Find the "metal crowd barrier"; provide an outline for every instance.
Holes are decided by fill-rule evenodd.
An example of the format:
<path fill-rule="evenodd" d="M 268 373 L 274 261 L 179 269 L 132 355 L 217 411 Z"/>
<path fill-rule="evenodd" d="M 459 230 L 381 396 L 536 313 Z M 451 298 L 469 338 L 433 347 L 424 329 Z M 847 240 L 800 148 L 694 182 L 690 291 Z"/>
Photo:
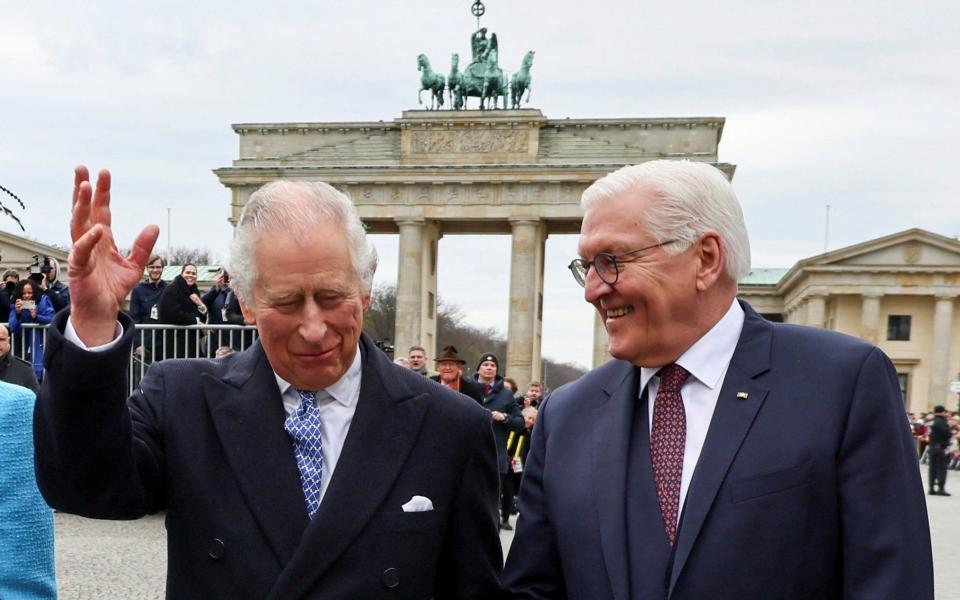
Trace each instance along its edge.
<path fill-rule="evenodd" d="M 133 391 L 151 363 L 171 358 L 214 358 L 219 350 L 242 351 L 251 345 L 258 337 L 256 327 L 232 325 L 199 325 L 189 326 L 151 325 L 135 325 L 136 335 L 133 351 L 128 362 L 128 393 Z M 15 355 L 35 365 L 42 364 L 41 348 L 46 346 L 47 326 L 38 324 L 21 324 L 22 331 L 12 335 L 11 347 Z M 31 339 L 40 335 L 40 345 Z"/>

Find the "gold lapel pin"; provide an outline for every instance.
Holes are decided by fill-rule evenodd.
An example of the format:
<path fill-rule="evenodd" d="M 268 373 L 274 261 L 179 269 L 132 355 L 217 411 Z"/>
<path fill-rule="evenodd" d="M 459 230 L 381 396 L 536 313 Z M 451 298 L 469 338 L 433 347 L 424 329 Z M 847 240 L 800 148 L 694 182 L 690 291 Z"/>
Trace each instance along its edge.
<path fill-rule="evenodd" d="M 736 397 L 739 399 L 747 399 L 750 395 L 746 392 L 740 391 L 742 392 L 737 392 Z"/>

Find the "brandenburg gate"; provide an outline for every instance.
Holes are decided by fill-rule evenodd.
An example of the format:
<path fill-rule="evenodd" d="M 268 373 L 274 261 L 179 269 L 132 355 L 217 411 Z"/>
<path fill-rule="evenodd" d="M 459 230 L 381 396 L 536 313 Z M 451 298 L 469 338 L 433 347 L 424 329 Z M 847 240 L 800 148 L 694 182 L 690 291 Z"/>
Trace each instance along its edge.
<path fill-rule="evenodd" d="M 578 233 L 582 215 L 578 202 L 584 189 L 596 179 L 622 166 L 660 158 L 695 160 L 715 164 L 732 178 L 735 166 L 718 162 L 718 148 L 725 120 L 719 117 L 686 118 L 550 119 L 534 108 L 489 110 L 412 110 L 391 121 L 363 122 L 263 123 L 234 124 L 233 128 L 239 137 L 239 158 L 214 172 L 231 193 L 231 221 L 235 223 L 251 193 L 263 184 L 276 179 L 323 180 L 350 196 L 371 233 L 399 233 L 399 258 L 395 344 L 402 353 L 413 344 L 423 344 L 430 356 L 436 356 L 436 326 L 438 240 L 445 234 L 511 234 L 511 253 L 506 373 L 521 383 L 540 378 L 544 243 L 550 233 Z M 594 364 L 606 360 L 606 334 L 598 318 L 594 328 Z"/>

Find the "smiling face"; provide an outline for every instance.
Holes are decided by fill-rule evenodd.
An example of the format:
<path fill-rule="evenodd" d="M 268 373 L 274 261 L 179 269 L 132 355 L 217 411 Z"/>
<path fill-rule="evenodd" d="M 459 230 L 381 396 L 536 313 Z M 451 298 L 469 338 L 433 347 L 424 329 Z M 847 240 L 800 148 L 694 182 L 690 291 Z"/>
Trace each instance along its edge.
<path fill-rule="evenodd" d="M 155 283 L 160 280 L 163 272 L 163 265 L 162 260 L 158 259 L 147 265 L 147 272 L 148 278 L 151 283 Z M 194 278 L 196 277 L 196 273 L 194 273 Z"/>
<path fill-rule="evenodd" d="M 28 283 L 23 286 L 21 293 L 21 300 L 28 301 L 33 299 L 33 285 Z"/>
<path fill-rule="evenodd" d="M 632 261 L 619 264 L 619 278 L 614 285 L 603 283 L 592 267 L 586 276 L 585 297 L 599 312 L 609 336 L 609 350 L 611 355 L 639 366 L 658 367 L 671 363 L 702 334 L 698 315 L 698 242 L 673 257 L 662 246 L 630 257 Z M 584 216 L 579 243 L 579 256 L 590 261 L 600 252 L 619 254 L 661 242 L 647 234 L 643 216 L 655 198 L 649 191 L 635 189 L 591 208 Z"/>
<path fill-rule="evenodd" d="M 193 265 L 186 265 L 182 270 L 181 274 L 188 286 L 191 286 L 195 284 L 197 280 L 197 273 L 198 275 L 197 267 Z"/>
<path fill-rule="evenodd" d="M 256 255 L 256 274 L 251 305 L 241 304 L 246 321 L 256 323 L 264 350 L 272 367 L 278 375 L 298 388 L 306 390 L 320 390 L 338 381 L 352 364 L 358 348 L 363 312 L 370 303 L 370 292 L 364 292 L 353 268 L 347 240 L 340 230 L 332 226 L 317 225 L 302 233 L 274 232 L 259 236 Z"/>
<path fill-rule="evenodd" d="M 441 382 L 448 385 L 460 377 L 461 370 L 460 365 L 457 361 L 441 361 L 437 363 L 437 369 L 439 376 Z"/>

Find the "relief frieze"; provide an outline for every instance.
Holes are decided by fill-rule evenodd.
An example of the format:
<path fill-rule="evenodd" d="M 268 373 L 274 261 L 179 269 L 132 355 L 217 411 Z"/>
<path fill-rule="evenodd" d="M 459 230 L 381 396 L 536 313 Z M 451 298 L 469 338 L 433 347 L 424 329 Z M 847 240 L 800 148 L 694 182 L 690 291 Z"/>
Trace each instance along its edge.
<path fill-rule="evenodd" d="M 528 151 L 528 132 L 523 130 L 493 129 L 495 130 L 470 130 L 454 131 L 450 130 L 434 131 L 418 131 L 412 132 L 411 141 L 411 154 L 445 154 L 524 153 Z"/>

